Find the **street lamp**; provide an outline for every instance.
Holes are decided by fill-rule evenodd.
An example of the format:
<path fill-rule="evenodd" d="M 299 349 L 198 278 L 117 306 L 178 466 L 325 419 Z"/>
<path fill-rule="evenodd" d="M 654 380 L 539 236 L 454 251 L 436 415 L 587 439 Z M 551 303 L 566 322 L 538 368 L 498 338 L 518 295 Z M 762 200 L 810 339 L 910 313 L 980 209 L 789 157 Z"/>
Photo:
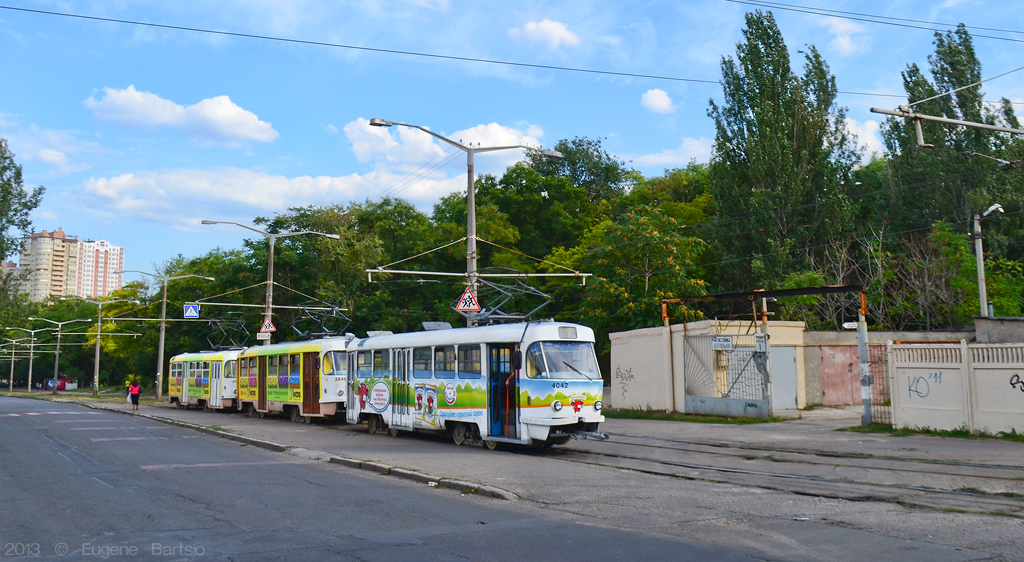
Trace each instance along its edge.
<path fill-rule="evenodd" d="M 162 400 L 162 369 L 164 358 L 166 319 L 167 297 L 167 286 L 169 281 L 187 278 L 199 278 L 211 281 L 215 281 L 214 277 L 191 274 L 172 276 L 159 275 L 138 270 L 122 270 L 114 273 L 126 273 L 133 272 L 153 277 L 162 281 L 163 291 L 161 318 L 158 349 L 158 364 L 156 380 L 156 401 Z"/>
<path fill-rule="evenodd" d="M 554 158 L 563 158 L 559 151 L 539 149 L 522 145 L 489 147 L 476 147 L 458 142 L 436 133 L 423 126 L 389 121 L 379 118 L 374 118 L 368 123 L 372 126 L 379 127 L 404 126 L 418 129 L 454 147 L 466 152 L 467 156 L 467 282 L 475 298 L 478 286 L 476 238 L 475 181 L 475 154 L 478 153 L 521 148 L 538 151 L 543 155 Z M 467 325 L 471 327 L 476 325 L 475 312 L 468 312 Z"/>
<path fill-rule="evenodd" d="M 9 385 L 8 390 L 13 393 L 13 379 L 14 369 L 15 355 L 17 344 L 17 342 L 24 340 L 29 338 L 20 338 L 14 339 L 5 337 L 4 339 L 10 342 L 11 348 L 11 360 L 9 380 Z"/>
<path fill-rule="evenodd" d="M 238 226 L 252 231 L 262 235 L 268 239 L 269 250 L 268 263 L 268 274 L 266 300 L 265 315 L 265 319 L 270 319 L 272 314 L 273 304 L 273 276 L 274 254 L 276 239 L 300 235 L 311 234 L 322 236 L 336 240 L 340 239 L 340 235 L 334 234 L 324 233 L 316 231 L 298 231 L 282 233 L 269 233 L 240 223 L 228 221 L 205 220 L 200 221 L 203 225 L 230 224 Z M 270 340 L 268 339 L 263 341 L 263 345 L 270 345 Z"/>
<path fill-rule="evenodd" d="M 42 328 L 33 330 L 19 327 L 6 327 L 5 330 L 18 330 L 26 332 L 30 334 L 29 341 L 30 350 L 29 353 L 29 365 L 27 385 L 28 392 L 32 392 L 32 380 L 33 368 L 34 350 L 35 334 L 36 332 L 52 330 L 54 328 Z"/>
<path fill-rule="evenodd" d="M 57 388 L 57 381 L 59 374 L 59 364 L 62 329 L 63 325 L 76 322 L 87 322 L 91 319 L 78 319 L 59 322 L 45 318 L 37 317 L 29 317 L 28 320 L 35 321 L 42 321 L 57 325 L 57 340 L 55 352 L 55 360 L 53 380 L 53 393 L 56 394 Z"/>
<path fill-rule="evenodd" d="M 96 304 L 98 308 L 98 313 L 94 365 L 93 396 L 98 395 L 99 372 L 100 360 L 100 343 L 102 332 L 102 306 L 105 304 L 111 304 L 119 302 L 129 302 L 135 304 L 140 304 L 139 301 L 131 299 L 118 299 L 103 301 L 89 299 L 78 296 L 73 297 L 61 297 L 61 301 L 70 298 L 76 298 L 88 303 Z"/>
<path fill-rule="evenodd" d="M 974 214 L 974 231 L 973 236 L 975 243 L 980 306 L 980 316 L 985 317 L 990 317 L 987 299 L 987 292 L 982 245 L 981 222 L 982 218 L 986 218 L 995 211 L 1001 213 L 1005 212 L 1001 204 L 995 203 L 980 215 Z"/>

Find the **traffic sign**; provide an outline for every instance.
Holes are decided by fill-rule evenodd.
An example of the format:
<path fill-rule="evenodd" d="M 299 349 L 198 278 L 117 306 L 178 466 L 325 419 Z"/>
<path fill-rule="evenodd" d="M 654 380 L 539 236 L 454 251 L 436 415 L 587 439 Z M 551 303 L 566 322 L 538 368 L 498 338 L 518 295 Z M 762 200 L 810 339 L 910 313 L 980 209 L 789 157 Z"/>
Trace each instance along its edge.
<path fill-rule="evenodd" d="M 481 309 L 480 305 L 472 291 L 472 287 L 467 287 L 459 300 L 455 310 L 462 312 L 479 312 Z"/>
<path fill-rule="evenodd" d="M 200 305 L 197 303 L 184 303 L 184 319 L 200 319 Z"/>
<path fill-rule="evenodd" d="M 276 328 L 273 324 L 270 317 L 266 317 L 262 326 L 259 333 L 264 333 L 275 332 Z"/>
<path fill-rule="evenodd" d="M 261 333 L 257 333 L 257 340 L 270 340 L 271 336 L 272 335 L 268 332 L 259 332 Z"/>

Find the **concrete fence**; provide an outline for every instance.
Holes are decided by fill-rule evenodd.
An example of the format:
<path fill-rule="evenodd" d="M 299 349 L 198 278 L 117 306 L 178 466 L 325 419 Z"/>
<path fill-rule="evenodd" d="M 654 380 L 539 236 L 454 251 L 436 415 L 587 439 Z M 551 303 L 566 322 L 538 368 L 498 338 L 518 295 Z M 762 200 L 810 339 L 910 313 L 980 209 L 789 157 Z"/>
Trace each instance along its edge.
<path fill-rule="evenodd" d="M 895 427 L 928 428 L 943 430 L 966 428 L 973 432 L 1024 432 L 1024 344 L 972 344 L 962 341 L 958 344 L 904 344 L 888 346 L 890 378 L 893 408 L 893 423 Z"/>

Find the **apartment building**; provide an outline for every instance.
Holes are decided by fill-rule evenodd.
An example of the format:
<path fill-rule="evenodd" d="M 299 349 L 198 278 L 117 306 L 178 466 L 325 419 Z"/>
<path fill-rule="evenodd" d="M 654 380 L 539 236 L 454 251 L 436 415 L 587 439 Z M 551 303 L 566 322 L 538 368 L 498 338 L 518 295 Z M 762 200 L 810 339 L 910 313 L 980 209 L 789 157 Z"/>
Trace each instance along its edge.
<path fill-rule="evenodd" d="M 20 256 L 20 268 L 28 272 L 22 286 L 22 292 L 28 293 L 30 300 L 37 302 L 45 299 L 49 296 L 65 296 L 75 294 L 78 276 L 78 252 L 79 244 L 77 238 L 59 228 L 52 232 L 43 231 L 32 234 L 26 239 Z"/>
<path fill-rule="evenodd" d="M 123 268 L 123 248 L 114 246 L 103 240 L 87 240 L 79 242 L 77 280 L 75 291 L 76 295 L 89 298 L 98 298 L 107 296 L 122 286 L 122 276 L 120 272 Z"/>

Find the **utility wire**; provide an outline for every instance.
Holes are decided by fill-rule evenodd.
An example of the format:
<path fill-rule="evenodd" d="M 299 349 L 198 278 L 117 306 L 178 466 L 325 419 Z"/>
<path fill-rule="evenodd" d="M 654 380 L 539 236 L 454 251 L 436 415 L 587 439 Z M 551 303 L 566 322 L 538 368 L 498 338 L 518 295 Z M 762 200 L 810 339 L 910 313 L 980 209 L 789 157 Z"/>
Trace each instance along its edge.
<path fill-rule="evenodd" d="M 945 29 L 892 21 L 884 21 L 878 16 L 870 16 L 864 17 L 848 15 L 837 15 L 812 7 L 787 7 L 788 5 L 770 3 L 759 0 L 724 0 L 732 3 L 748 5 L 765 8 L 773 8 L 788 11 L 859 21 L 878 24 L 939 32 L 946 31 Z M 1020 39 L 982 34 L 972 34 L 972 37 L 976 37 L 1020 43 L 1024 43 L 1024 39 Z M 935 26 L 944 24 L 931 24 Z"/>
<path fill-rule="evenodd" d="M 910 107 L 921 103 L 929 101 L 955 93 L 965 89 L 973 87 L 994 79 L 999 78 L 1020 70 L 1024 69 L 1024 66 L 1022 66 L 995 76 L 958 88 L 949 91 L 944 93 L 933 96 L 909 104 L 905 107 Z"/>

